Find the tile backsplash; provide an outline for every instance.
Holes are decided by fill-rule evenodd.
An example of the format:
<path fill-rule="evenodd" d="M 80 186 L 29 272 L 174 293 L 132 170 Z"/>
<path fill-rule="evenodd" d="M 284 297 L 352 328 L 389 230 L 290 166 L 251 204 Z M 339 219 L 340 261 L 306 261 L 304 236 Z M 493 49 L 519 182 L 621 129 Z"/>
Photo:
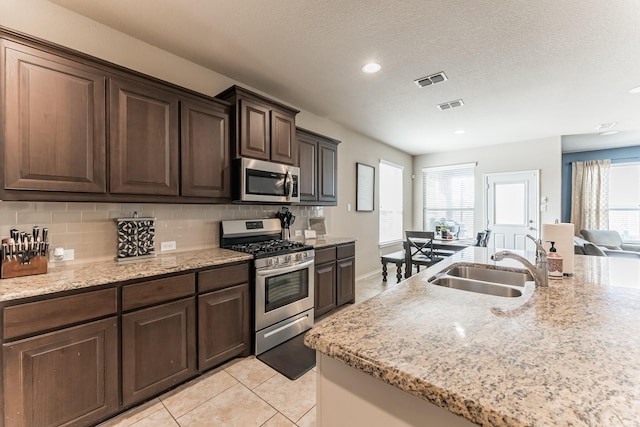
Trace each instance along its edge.
<path fill-rule="evenodd" d="M 220 221 L 235 219 L 273 218 L 280 207 L 279 205 L 214 205 L 125 203 L 55 202 L 0 202 L 0 237 L 4 238 L 9 236 L 9 230 L 14 227 L 22 231 L 30 231 L 34 225 L 48 228 L 51 248 L 60 247 L 67 249 L 74 249 L 75 263 L 114 259 L 116 255 L 117 243 L 116 218 L 132 217 L 135 211 L 141 217 L 155 217 L 155 252 L 160 254 L 160 243 L 166 241 L 176 241 L 177 251 L 194 250 L 219 246 Z M 302 230 L 308 227 L 307 222 L 309 217 L 325 216 L 322 207 L 289 206 L 290 210 L 297 216 L 291 230 Z"/>

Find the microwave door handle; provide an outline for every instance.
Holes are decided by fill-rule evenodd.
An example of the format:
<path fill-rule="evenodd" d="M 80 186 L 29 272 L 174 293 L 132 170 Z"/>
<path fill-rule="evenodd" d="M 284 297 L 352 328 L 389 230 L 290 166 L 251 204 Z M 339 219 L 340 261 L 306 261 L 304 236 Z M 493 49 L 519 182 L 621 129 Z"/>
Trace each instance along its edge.
<path fill-rule="evenodd" d="M 288 169 L 285 176 L 285 185 L 286 199 L 289 200 L 291 199 L 293 190 L 292 179 L 291 173 Z"/>

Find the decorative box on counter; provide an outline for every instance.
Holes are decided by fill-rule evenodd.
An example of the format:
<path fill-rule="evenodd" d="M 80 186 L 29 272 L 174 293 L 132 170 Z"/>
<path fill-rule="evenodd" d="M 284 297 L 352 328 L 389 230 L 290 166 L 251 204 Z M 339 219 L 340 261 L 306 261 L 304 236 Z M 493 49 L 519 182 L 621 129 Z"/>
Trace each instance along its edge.
<path fill-rule="evenodd" d="M 122 261 L 136 259 L 155 257 L 154 241 L 155 237 L 155 218 L 148 217 L 146 218 L 139 218 L 137 212 L 134 212 L 133 218 L 119 218 L 116 220 L 117 224 L 118 242 L 117 254 L 116 261 Z"/>
<path fill-rule="evenodd" d="M 48 265 L 48 251 L 49 247 L 48 234 L 48 229 L 44 228 L 40 237 L 39 226 L 34 226 L 32 234 L 21 232 L 14 228 L 10 230 L 10 237 L 2 239 L 0 278 L 10 278 L 47 273 Z"/>

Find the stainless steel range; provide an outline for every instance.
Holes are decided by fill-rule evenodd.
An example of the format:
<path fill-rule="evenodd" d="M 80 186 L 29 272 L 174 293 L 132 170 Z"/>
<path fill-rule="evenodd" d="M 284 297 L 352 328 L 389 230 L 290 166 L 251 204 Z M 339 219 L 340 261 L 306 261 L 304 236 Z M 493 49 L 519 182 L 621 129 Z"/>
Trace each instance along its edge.
<path fill-rule="evenodd" d="M 255 323 L 255 355 L 260 354 L 293 337 L 313 327 L 314 311 L 314 251 L 312 247 L 300 242 L 295 242 L 281 239 L 281 225 L 279 219 L 261 219 L 259 220 L 243 220 L 221 221 L 221 247 L 253 254 L 255 258 Z"/>

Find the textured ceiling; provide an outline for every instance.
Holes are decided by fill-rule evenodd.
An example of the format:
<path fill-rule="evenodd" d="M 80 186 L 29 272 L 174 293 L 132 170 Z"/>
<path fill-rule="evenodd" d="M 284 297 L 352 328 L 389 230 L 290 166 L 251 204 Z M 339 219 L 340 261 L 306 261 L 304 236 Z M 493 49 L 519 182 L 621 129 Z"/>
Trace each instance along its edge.
<path fill-rule="evenodd" d="M 619 145 L 637 145 L 640 126 L 640 96 L 627 93 L 640 84 L 640 0 L 525 0 L 362 0 L 91 0 L 50 0 L 80 14 L 225 75 L 323 117 L 412 154 L 420 154 L 552 136 L 595 133 L 599 123 L 618 122 L 616 129 L 634 138 L 617 138 Z M 443 70 L 450 80 L 420 90 L 412 80 Z M 380 62 L 383 70 L 373 75 L 364 75 L 359 68 L 368 61 Z M 465 107 L 439 112 L 436 104 L 463 98 Z M 598 137 L 588 148 L 607 148 L 617 140 Z M 464 128 L 462 136 L 453 132 Z"/>

